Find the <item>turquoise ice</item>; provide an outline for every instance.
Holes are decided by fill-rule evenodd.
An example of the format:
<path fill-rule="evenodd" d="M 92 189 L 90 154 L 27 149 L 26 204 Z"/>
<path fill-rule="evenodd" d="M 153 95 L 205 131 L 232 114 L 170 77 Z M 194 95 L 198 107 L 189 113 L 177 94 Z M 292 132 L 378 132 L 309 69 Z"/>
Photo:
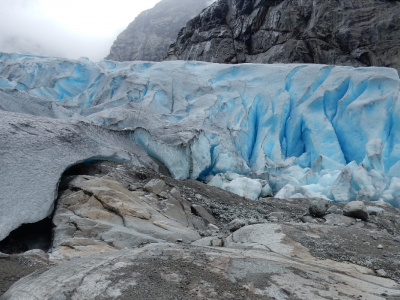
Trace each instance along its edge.
<path fill-rule="evenodd" d="M 142 62 L 121 63 L 108 61 L 94 63 L 86 59 L 74 61 L 56 58 L 4 53 L 0 55 L 0 91 L 8 93 L 17 90 L 25 105 L 12 104 L 1 98 L 0 109 L 56 118 L 69 118 L 82 119 L 110 129 L 132 131 L 132 139 L 147 151 L 149 155 L 164 163 L 175 178 L 199 179 L 254 199 L 263 196 L 290 197 L 322 197 L 337 201 L 368 200 L 384 200 L 398 206 L 400 202 L 400 121 L 399 76 L 393 68 L 358 68 L 320 65 L 278 64 L 268 65 L 256 64 L 228 65 L 180 61 L 156 63 Z M 50 108 L 43 110 L 51 102 Z"/>

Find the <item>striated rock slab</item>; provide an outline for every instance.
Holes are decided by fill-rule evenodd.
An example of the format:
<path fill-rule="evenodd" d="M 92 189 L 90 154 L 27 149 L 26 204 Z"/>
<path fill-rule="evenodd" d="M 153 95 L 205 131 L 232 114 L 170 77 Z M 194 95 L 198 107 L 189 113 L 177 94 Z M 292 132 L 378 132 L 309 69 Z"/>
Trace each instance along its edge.
<path fill-rule="evenodd" d="M 318 1 L 276 0 L 272 1 L 244 0 L 220 0 L 209 7 L 196 17 L 189 21 L 179 34 L 175 44 L 170 47 L 170 59 L 197 60 L 222 63 L 316 63 L 358 66 L 389 66 L 400 70 L 400 18 L 400 1 L 365 0 L 361 1 Z"/>
<path fill-rule="evenodd" d="M 186 246 L 159 243 L 149 245 L 139 249 L 127 250 L 68 261 L 40 274 L 33 274 L 24 278 L 12 286 L 0 299 L 4 300 L 57 299 L 172 299 L 180 298 L 189 299 L 313 299 L 354 299 L 355 296 L 364 299 L 384 300 L 388 297 L 400 297 L 399 286 L 392 280 L 373 276 L 371 270 L 351 264 L 337 263 L 328 261 L 300 260 L 300 256 L 292 257 L 273 252 L 254 250 L 245 251 L 233 249 Z"/>
<path fill-rule="evenodd" d="M 138 247 L 149 243 L 170 242 L 180 241 L 186 243 L 190 243 L 201 238 L 194 223 L 196 217 L 191 214 L 189 203 L 181 197 L 178 190 L 164 186 L 164 197 L 161 198 L 154 194 L 141 189 L 130 191 L 110 176 L 96 177 L 84 175 L 75 177 L 68 182 L 68 188 L 61 193 L 53 220 L 55 227 L 52 247 L 50 251 L 52 260 L 63 260 L 68 258 L 85 256 L 116 251 L 121 249 Z M 201 228 L 205 228 L 205 222 Z M 154 179 L 152 181 L 162 181 Z"/>

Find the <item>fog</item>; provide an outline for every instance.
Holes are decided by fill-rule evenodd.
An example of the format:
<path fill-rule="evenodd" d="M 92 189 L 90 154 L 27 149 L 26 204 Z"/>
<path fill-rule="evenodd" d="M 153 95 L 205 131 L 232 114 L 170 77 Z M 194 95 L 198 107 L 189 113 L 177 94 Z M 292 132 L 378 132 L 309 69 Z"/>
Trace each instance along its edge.
<path fill-rule="evenodd" d="M 0 0 L 0 52 L 29 52 L 37 54 L 71 58 L 87 57 L 96 62 L 107 56 L 114 40 L 141 11 L 151 8 L 161 0 L 148 0 L 144 1 L 128 0 L 109 0 L 103 1 L 93 0 Z"/>

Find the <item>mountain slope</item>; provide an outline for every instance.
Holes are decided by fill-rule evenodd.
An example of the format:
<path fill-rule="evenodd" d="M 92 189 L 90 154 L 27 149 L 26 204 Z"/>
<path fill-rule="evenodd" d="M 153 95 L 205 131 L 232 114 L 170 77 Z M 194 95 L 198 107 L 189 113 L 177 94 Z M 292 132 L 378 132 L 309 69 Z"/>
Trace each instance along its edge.
<path fill-rule="evenodd" d="M 144 11 L 119 35 L 111 48 L 110 53 L 106 58 L 110 60 L 121 61 L 143 60 L 148 61 L 160 61 L 166 57 L 169 45 L 175 40 L 179 31 L 189 19 L 201 12 L 206 6 L 212 2 L 211 0 L 164 0 L 157 4 L 154 8 Z"/>
<path fill-rule="evenodd" d="M 393 67 L 400 71 L 400 1 L 363 0 L 346 1 L 278 0 L 272 1 L 246 0 L 219 0 L 189 22 L 180 32 L 176 42 L 170 50 L 170 59 L 196 60 L 223 63 L 242 63 L 246 62 L 267 63 L 315 63 L 360 66 L 380 66 Z"/>

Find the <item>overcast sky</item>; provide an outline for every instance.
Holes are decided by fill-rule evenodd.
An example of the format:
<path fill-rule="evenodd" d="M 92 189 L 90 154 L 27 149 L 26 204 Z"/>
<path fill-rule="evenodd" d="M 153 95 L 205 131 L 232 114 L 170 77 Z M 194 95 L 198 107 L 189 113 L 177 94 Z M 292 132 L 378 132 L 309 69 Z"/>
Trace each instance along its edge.
<path fill-rule="evenodd" d="M 88 57 L 92 60 L 97 61 L 107 56 L 114 40 L 141 11 L 151 8 L 160 0 L 31 0 L 0 0 L 0 51 L 7 52 L 26 52 L 72 58 Z"/>

